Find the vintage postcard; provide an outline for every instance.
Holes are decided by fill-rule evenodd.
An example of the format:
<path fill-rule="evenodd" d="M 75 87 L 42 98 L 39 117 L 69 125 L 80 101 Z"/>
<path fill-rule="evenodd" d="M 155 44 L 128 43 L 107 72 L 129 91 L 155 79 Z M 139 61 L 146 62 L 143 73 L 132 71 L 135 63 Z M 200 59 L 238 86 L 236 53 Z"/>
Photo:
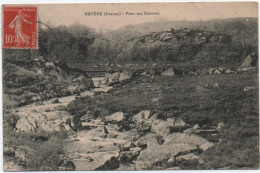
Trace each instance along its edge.
<path fill-rule="evenodd" d="M 258 2 L 183 2 L 173 3 L 161 3 L 47 4 L 6 4 L 2 6 L 2 68 L 3 100 L 3 171 L 80 171 L 103 170 L 125 171 L 142 170 L 223 170 L 259 169 L 259 101 L 258 58 Z"/>

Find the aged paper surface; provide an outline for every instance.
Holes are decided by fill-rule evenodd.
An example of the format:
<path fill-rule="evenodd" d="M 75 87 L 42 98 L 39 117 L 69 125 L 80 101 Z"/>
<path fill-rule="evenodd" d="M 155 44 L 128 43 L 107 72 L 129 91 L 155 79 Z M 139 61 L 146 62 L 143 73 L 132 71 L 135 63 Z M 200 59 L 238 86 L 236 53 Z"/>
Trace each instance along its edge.
<path fill-rule="evenodd" d="M 258 44 L 258 4 L 254 2 L 218 2 L 168 3 L 142 3 L 72 4 L 7 4 L 2 6 L 2 64 L 3 98 L 3 163 L 4 171 L 47 171 L 134 170 L 162 170 L 259 169 L 259 149 Z"/>

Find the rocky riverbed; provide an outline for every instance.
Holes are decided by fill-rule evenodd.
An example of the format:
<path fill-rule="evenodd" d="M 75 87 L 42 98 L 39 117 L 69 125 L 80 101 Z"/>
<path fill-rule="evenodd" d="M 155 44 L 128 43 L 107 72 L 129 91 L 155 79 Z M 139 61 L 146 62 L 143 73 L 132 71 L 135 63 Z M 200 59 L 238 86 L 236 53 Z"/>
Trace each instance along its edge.
<path fill-rule="evenodd" d="M 64 108 L 72 101 L 79 96 L 73 95 L 56 99 L 46 101 L 39 105 L 35 104 L 19 107 L 15 112 L 21 117 L 16 126 L 17 132 L 32 132 L 41 129 L 47 131 L 57 131 L 66 130 L 68 134 L 68 138 L 64 141 L 66 154 L 66 158 L 73 162 L 75 166 L 75 170 L 131 170 L 164 169 L 179 169 L 180 162 L 190 160 L 198 160 L 202 165 L 204 161 L 199 155 L 204 151 L 212 147 L 215 143 L 209 142 L 197 134 L 204 133 L 216 134 L 217 130 L 213 128 L 210 130 L 201 129 L 198 125 L 191 127 L 179 118 L 169 118 L 165 120 L 159 118 L 157 114 L 152 114 L 150 110 L 145 110 L 135 115 L 131 116 L 131 118 L 122 112 L 118 112 L 103 119 L 87 120 L 83 121 L 81 130 L 76 131 L 72 130 L 71 126 L 67 123 L 67 119 L 71 118 Z M 96 88 L 90 91 L 83 92 L 79 95 L 94 97 L 95 92 L 106 92 L 113 87 L 103 86 L 100 88 Z M 127 125 L 127 129 L 123 124 Z"/>

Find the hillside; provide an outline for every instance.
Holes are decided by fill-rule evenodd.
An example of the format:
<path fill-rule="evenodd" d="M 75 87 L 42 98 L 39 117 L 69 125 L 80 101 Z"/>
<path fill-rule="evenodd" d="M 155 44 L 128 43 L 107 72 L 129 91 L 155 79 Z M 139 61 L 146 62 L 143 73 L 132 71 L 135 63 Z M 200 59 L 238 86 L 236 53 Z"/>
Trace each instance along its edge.
<path fill-rule="evenodd" d="M 59 62 L 51 62 L 44 59 L 42 57 L 31 60 L 23 61 L 14 60 L 16 61 L 8 60 L 3 61 L 3 89 L 4 95 L 8 95 L 10 102 L 14 105 L 19 106 L 34 102 L 50 99 L 55 97 L 59 97 L 81 92 L 93 86 L 92 80 L 83 72 L 79 70 L 74 70 L 69 68 L 66 64 Z M 5 104 L 11 104 L 6 101 Z"/>
<path fill-rule="evenodd" d="M 248 28 L 256 30 L 256 28 L 258 20 L 257 18 L 231 18 L 227 19 L 217 19 L 206 21 L 183 21 L 185 20 L 179 21 L 159 21 L 140 24 L 134 25 L 129 25 L 109 32 L 126 33 L 133 34 L 134 32 L 136 37 L 141 34 L 146 34 L 152 32 L 157 32 L 166 31 L 170 28 L 180 29 L 184 28 L 197 29 L 209 30 L 217 32 L 225 32 L 224 30 L 229 31 L 227 30 L 231 30 L 225 26 L 231 25 L 238 22 L 244 25 Z"/>
<path fill-rule="evenodd" d="M 157 32 L 141 36 L 129 42 L 129 46 L 122 50 L 121 54 L 118 55 L 118 59 L 123 59 L 127 57 L 134 61 L 138 60 L 149 61 L 153 61 L 157 60 L 177 62 L 180 61 L 188 61 L 196 59 L 205 59 L 207 62 L 209 59 L 213 61 L 220 57 L 231 58 L 227 56 L 233 56 L 228 54 L 224 54 L 224 48 L 230 48 L 232 41 L 231 35 L 221 34 L 217 33 L 198 30 L 182 29 L 178 30 L 173 30 L 166 32 Z"/>
<path fill-rule="evenodd" d="M 207 21 L 160 21 L 128 26 L 115 30 L 97 34 L 92 45 L 88 47 L 88 55 L 84 60 L 86 63 L 86 67 L 90 63 L 94 64 L 98 62 L 119 62 L 123 63 L 127 61 L 133 62 L 138 60 L 151 61 L 155 60 L 166 61 L 170 60 L 171 63 L 178 63 L 178 61 L 187 62 L 187 59 L 192 61 L 189 63 L 194 64 L 193 60 L 200 61 L 199 63 L 205 63 L 212 64 L 216 63 L 233 65 L 242 63 L 245 57 L 252 52 L 257 52 L 258 43 L 257 28 L 257 18 L 232 18 L 223 20 L 223 19 Z M 176 33 L 172 33 L 174 37 L 178 37 L 177 42 L 172 39 L 166 40 L 161 40 L 160 36 L 171 34 L 171 29 L 176 30 Z M 200 33 L 207 38 L 202 45 L 199 42 L 195 43 L 190 40 L 199 39 L 195 37 Z M 228 41 L 224 43 L 215 40 L 211 37 L 216 35 L 219 36 L 228 37 Z M 179 54 L 184 52 L 185 54 L 183 58 L 179 57 Z M 139 57 L 139 53 L 145 53 L 141 57 Z M 151 44 L 147 39 L 154 40 Z M 184 48 L 181 52 L 180 50 L 183 46 Z"/>

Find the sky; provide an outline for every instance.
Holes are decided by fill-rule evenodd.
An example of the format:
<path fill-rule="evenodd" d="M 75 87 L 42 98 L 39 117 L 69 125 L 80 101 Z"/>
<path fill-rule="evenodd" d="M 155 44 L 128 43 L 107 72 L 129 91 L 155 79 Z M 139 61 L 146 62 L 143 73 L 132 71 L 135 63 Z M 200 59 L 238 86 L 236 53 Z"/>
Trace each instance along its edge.
<path fill-rule="evenodd" d="M 184 20 L 189 21 L 197 21 L 202 20 L 202 21 L 214 19 L 221 19 L 239 17 L 258 17 L 258 4 L 254 2 L 192 2 L 188 3 L 182 2 L 178 2 L 174 3 L 129 3 L 113 4 L 109 3 L 105 4 L 65 4 L 38 5 L 39 13 L 39 18 L 42 22 L 50 24 L 53 26 L 63 25 L 80 24 L 88 26 L 100 31 L 100 30 L 115 29 L 128 25 L 132 25 L 150 22 L 159 21 Z M 126 15 L 126 12 L 133 13 L 137 13 L 152 12 L 160 15 L 131 15 L 133 16 Z M 103 16 L 86 16 L 84 12 L 102 12 Z M 104 16 L 104 12 L 117 13 L 121 12 L 121 16 Z"/>

